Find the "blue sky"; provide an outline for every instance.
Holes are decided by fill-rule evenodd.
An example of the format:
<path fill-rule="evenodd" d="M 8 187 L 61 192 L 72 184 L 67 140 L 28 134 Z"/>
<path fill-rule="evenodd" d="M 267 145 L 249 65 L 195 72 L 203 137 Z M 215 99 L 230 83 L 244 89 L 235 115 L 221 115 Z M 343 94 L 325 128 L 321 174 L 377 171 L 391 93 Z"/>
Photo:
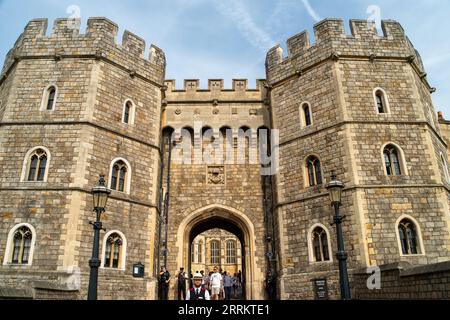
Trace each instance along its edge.
<path fill-rule="evenodd" d="M 49 18 L 49 32 L 55 18 L 70 17 L 79 14 L 82 20 L 82 31 L 84 32 L 87 19 L 93 16 L 106 16 L 120 26 L 119 37 L 125 28 L 146 39 L 148 48 L 151 42 L 162 48 L 167 56 L 167 79 L 177 79 L 177 87 L 182 86 L 182 80 L 187 78 L 201 79 L 201 85 L 206 88 L 207 78 L 225 78 L 226 87 L 231 87 L 231 78 L 248 78 L 251 87 L 255 87 L 255 79 L 265 78 L 264 65 L 265 53 L 270 47 L 279 42 L 284 48 L 287 38 L 306 29 L 312 34 L 312 27 L 318 20 L 326 17 L 367 19 L 379 12 L 381 19 L 396 19 L 402 24 L 411 40 L 422 55 L 431 85 L 439 89 L 433 96 L 436 111 L 443 111 L 446 118 L 450 118 L 450 43 L 448 34 L 450 30 L 450 0 L 336 0 L 332 1 L 316 0 L 146 0 L 113 1 L 58 0 L 28 1 L 24 0 L 0 0 L 0 59 L 4 57 L 22 31 L 28 20 L 35 18 Z M 349 28 L 346 22 L 347 33 Z"/>

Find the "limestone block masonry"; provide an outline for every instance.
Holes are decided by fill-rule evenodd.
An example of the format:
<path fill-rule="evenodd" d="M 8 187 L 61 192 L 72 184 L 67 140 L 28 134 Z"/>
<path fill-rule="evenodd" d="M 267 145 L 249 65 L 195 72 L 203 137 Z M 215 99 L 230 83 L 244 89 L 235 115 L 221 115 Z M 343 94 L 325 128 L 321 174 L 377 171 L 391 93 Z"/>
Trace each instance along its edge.
<path fill-rule="evenodd" d="M 100 173 L 108 176 L 112 161 L 117 158 L 124 158 L 131 166 L 131 186 L 127 193 L 112 192 L 106 214 L 102 216 L 107 232 L 117 230 L 124 234 L 127 240 L 126 261 L 120 270 L 100 269 L 99 282 L 99 299 L 155 299 L 156 284 L 154 271 L 155 232 L 157 217 L 157 187 L 160 164 L 159 144 L 161 108 L 161 88 L 164 84 L 165 62 L 164 53 L 155 46 L 151 47 L 149 59 L 144 57 L 145 42 L 126 30 L 121 46 L 117 41 L 118 25 L 104 18 L 90 18 L 85 34 L 80 34 L 78 20 L 56 19 L 52 33 L 47 35 L 47 19 L 31 20 L 7 57 L 1 80 L 0 166 L 2 170 L 0 185 L 0 228 L 1 232 L 0 243 L 2 260 L 5 253 L 8 232 L 19 223 L 30 223 L 36 230 L 36 241 L 32 265 L 24 267 L 6 263 L 0 267 L 1 283 L 7 296 L 10 289 L 29 289 L 33 298 L 86 298 L 93 232 L 89 222 L 93 220 L 91 188 L 97 183 Z M 36 146 L 42 146 L 49 150 L 48 178 L 46 182 L 30 182 L 21 179 L 24 159 L 28 151 Z M 44 89 L 51 85 L 58 87 L 54 110 L 40 110 Z M 130 126 L 121 122 L 126 99 L 131 99 L 136 107 L 135 123 Z M 132 278 L 132 265 L 138 262 L 145 263 L 146 273 L 143 279 Z M 63 281 L 72 275 L 79 278 L 72 287 Z M 52 295 L 44 293 L 43 288 L 54 291 Z"/>
<path fill-rule="evenodd" d="M 353 296 L 364 299 L 449 297 L 450 261 L 450 181 L 448 170 L 450 131 L 446 121 L 437 121 L 431 95 L 434 90 L 429 84 L 421 59 L 398 22 L 390 20 L 382 21 L 383 34 L 379 36 L 374 25 L 364 20 L 350 20 L 351 34 L 346 34 L 342 20 L 327 19 L 314 25 L 314 45 L 306 31 L 287 39 L 287 58 L 279 45 L 269 50 L 266 59 L 266 79 L 256 81 L 256 89 L 250 89 L 247 79 L 234 79 L 231 89 L 224 88 L 223 79 L 209 79 L 207 88 L 199 88 L 199 79 L 184 80 L 183 89 L 177 89 L 175 81 L 165 79 L 166 62 L 164 52 L 152 44 L 146 57 L 146 41 L 126 30 L 119 44 L 118 25 L 105 18 L 89 18 L 86 31 L 80 31 L 80 20 L 56 19 L 52 32 L 47 32 L 47 19 L 31 20 L 5 59 L 0 80 L 0 298 L 65 299 L 86 299 L 93 234 L 89 221 L 94 219 L 91 190 L 102 173 L 111 185 L 113 168 L 117 160 L 127 168 L 123 191 L 113 190 L 103 220 L 106 230 L 101 236 L 102 267 L 99 273 L 99 299 L 157 299 L 159 266 L 165 259 L 172 276 L 169 298 L 176 297 L 176 272 L 180 267 L 189 268 L 191 241 L 204 232 L 218 227 L 239 238 L 244 290 L 247 299 L 265 299 L 264 279 L 267 269 L 273 269 L 278 279 L 277 292 L 280 299 L 314 299 L 314 279 L 327 279 L 330 299 L 339 299 L 336 234 L 330 223 L 331 208 L 325 187 L 333 170 L 345 184 L 341 209 L 346 216 L 344 231 Z M 261 163 L 250 161 L 256 154 L 246 154 L 244 162 L 204 163 L 169 163 L 169 134 L 182 128 L 194 133 L 193 143 L 205 151 L 203 132 L 211 128 L 214 135 L 229 129 L 232 133 L 231 151 L 237 151 L 239 130 L 271 129 L 279 135 L 278 170 L 274 176 L 261 176 Z M 33 232 L 28 262 L 20 264 L 12 262 L 13 245 L 23 248 L 13 237 L 18 226 L 27 226 Z M 121 262 L 116 269 L 105 265 L 105 248 L 108 235 L 121 234 Z M 39 181 L 28 181 L 31 156 L 36 149 L 46 150 L 45 177 Z M 366 268 L 380 265 L 383 277 L 382 288 L 374 293 L 365 287 Z M 406 246 L 416 246 L 416 252 L 404 253 L 399 225 L 405 219 L 414 225 L 415 236 Z M 384 154 L 385 146 L 393 146 L 397 152 L 399 175 L 389 175 Z M 145 278 L 133 278 L 132 266 L 140 261 L 145 267 Z M 47 108 L 49 87 L 55 89 L 52 108 Z M 313 158 L 318 168 L 308 172 L 307 161 Z M 319 241 L 312 234 L 317 227 L 324 231 Z M 258 138 L 251 136 L 246 147 L 257 145 Z"/>

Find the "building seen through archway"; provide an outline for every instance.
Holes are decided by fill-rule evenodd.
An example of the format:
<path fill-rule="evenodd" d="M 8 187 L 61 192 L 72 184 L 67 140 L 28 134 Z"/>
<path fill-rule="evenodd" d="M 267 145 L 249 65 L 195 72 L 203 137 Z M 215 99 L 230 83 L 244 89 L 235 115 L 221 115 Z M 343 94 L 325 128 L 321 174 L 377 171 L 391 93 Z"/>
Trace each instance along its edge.
<path fill-rule="evenodd" d="M 190 252 L 190 275 L 201 272 L 207 276 L 211 274 L 216 265 L 222 274 L 226 274 L 233 279 L 233 293 L 231 298 L 236 299 L 244 299 L 242 287 L 243 264 L 242 257 L 242 243 L 236 235 L 223 229 L 216 228 L 204 232 L 195 237 L 191 243 Z"/>

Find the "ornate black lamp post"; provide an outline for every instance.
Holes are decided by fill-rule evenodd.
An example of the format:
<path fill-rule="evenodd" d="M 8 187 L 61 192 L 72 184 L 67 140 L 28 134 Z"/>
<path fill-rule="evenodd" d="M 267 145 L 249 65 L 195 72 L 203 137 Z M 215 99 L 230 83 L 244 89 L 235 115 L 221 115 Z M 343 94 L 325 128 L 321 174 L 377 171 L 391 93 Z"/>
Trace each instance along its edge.
<path fill-rule="evenodd" d="M 92 189 L 93 198 L 94 210 L 96 214 L 96 222 L 90 222 L 94 229 L 94 241 L 93 246 L 92 257 L 89 262 L 90 270 L 90 275 L 88 293 L 88 300 L 97 300 L 98 267 L 100 267 L 99 250 L 99 246 L 100 232 L 103 228 L 101 220 L 101 215 L 105 210 L 108 197 L 111 191 L 106 188 L 104 176 L 100 176 L 99 184 Z"/>
<path fill-rule="evenodd" d="M 329 191 L 331 203 L 334 208 L 334 213 L 333 222 L 336 226 L 337 241 L 338 247 L 338 251 L 336 255 L 339 262 L 340 283 L 341 293 L 341 300 L 350 300 L 351 298 L 349 280 L 347 266 L 347 259 L 348 255 L 345 251 L 344 241 L 342 227 L 342 222 L 345 218 L 345 216 L 340 215 L 339 208 L 341 206 L 342 190 L 344 189 L 344 185 L 341 181 L 337 180 L 337 175 L 333 172 L 331 177 L 332 181 L 325 187 Z"/>

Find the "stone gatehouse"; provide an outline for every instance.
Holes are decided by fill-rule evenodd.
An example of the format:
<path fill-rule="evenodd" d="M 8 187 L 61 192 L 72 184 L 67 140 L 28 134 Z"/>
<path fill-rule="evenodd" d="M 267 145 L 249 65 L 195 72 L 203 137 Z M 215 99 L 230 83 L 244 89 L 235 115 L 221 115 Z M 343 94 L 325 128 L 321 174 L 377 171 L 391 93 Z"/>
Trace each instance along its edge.
<path fill-rule="evenodd" d="M 223 79 L 209 79 L 207 88 L 199 88 L 199 80 L 185 80 L 181 88 L 165 77 L 165 52 L 152 44 L 149 57 L 144 56 L 145 40 L 125 30 L 121 43 L 117 42 L 118 26 L 106 18 L 90 18 L 85 32 L 81 32 L 79 20 L 57 19 L 49 35 L 46 19 L 31 20 L 7 56 L 0 78 L 0 252 L 0 297 L 8 298 L 61 299 L 86 299 L 93 236 L 92 189 L 103 174 L 112 190 L 103 219 L 105 229 L 100 240 L 99 299 L 156 299 L 158 267 L 165 263 L 174 278 L 179 267 L 189 268 L 193 239 L 209 230 L 217 228 L 234 235 L 238 241 L 245 298 L 265 299 L 264 274 L 273 269 L 278 281 L 277 291 L 280 299 L 315 299 L 314 279 L 326 279 L 330 299 L 339 299 L 336 233 L 330 225 L 331 208 L 326 186 L 333 171 L 345 185 L 341 210 L 345 212 L 344 233 L 353 296 L 361 298 L 402 298 L 403 287 L 411 287 L 411 277 L 420 277 L 420 286 L 449 276 L 450 228 L 447 122 L 437 120 L 431 96 L 435 90 L 429 85 L 422 61 L 399 23 L 389 20 L 383 21 L 383 34 L 378 34 L 372 22 L 351 19 L 351 34 L 346 34 L 342 20 L 327 19 L 314 25 L 315 42 L 311 45 L 307 31 L 288 38 L 286 55 L 278 45 L 267 52 L 266 77 L 251 88 L 247 80 L 235 79 L 231 88 L 224 88 Z M 372 296 L 364 287 L 364 270 L 377 265 L 387 272 L 388 286 Z M 443 281 L 429 295 L 448 298 L 448 280 Z M 140 262 L 145 266 L 144 278 L 133 278 L 133 265 Z M 176 297 L 175 277 L 171 284 L 170 297 Z"/>

